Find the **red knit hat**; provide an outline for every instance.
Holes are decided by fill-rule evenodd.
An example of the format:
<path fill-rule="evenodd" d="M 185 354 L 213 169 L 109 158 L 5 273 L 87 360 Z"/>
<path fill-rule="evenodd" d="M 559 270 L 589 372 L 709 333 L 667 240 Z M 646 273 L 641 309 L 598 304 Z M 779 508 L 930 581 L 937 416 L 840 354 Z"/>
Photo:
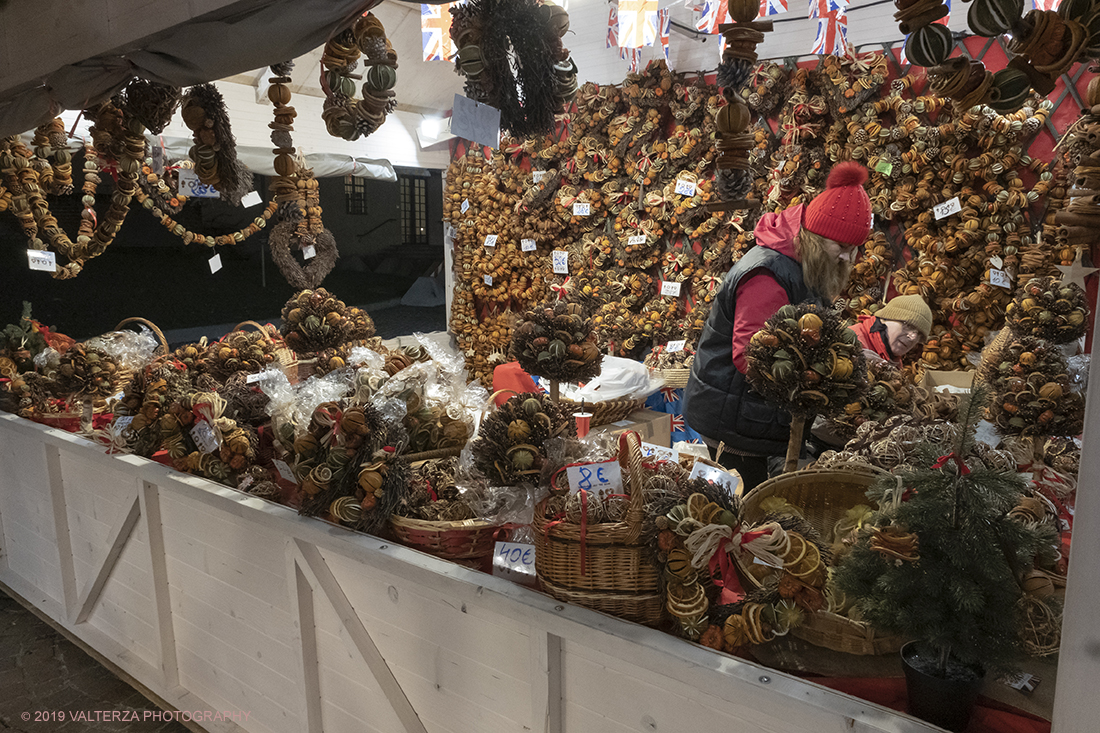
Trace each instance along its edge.
<path fill-rule="evenodd" d="M 826 190 L 813 199 L 805 209 L 803 227 L 818 235 L 848 245 L 863 245 L 872 230 L 872 212 L 869 197 L 862 186 L 868 177 L 867 169 L 857 162 L 849 161 L 837 164 L 828 175 Z"/>

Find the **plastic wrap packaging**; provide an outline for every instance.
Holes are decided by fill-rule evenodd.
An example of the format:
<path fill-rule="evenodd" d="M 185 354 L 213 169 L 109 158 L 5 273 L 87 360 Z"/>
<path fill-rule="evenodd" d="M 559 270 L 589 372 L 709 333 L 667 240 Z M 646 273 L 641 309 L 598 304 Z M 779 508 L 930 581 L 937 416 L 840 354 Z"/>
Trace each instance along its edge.
<path fill-rule="evenodd" d="M 582 387 L 571 385 L 562 385 L 562 396 L 576 402 L 597 402 L 620 398 L 635 399 L 643 399 L 654 393 L 664 384 L 664 380 L 642 364 L 634 360 L 604 355 L 600 375 L 591 380 Z"/>
<path fill-rule="evenodd" d="M 564 467 L 580 463 L 598 463 L 616 459 L 618 454 L 618 436 L 601 432 L 590 434 L 582 439 L 558 437 L 547 440 L 543 445 L 546 456 L 540 475 L 539 491 L 536 497 L 536 504 L 552 492 L 552 478 Z"/>
<path fill-rule="evenodd" d="M 33 357 L 33 361 L 35 366 L 35 370 L 41 374 L 47 374 L 57 369 L 60 365 L 60 353 L 51 347 L 47 347 Z"/>
<path fill-rule="evenodd" d="M 144 368 L 152 359 L 159 344 L 152 331 L 147 328 L 143 327 L 140 333 L 127 330 L 110 332 L 90 339 L 83 343 L 86 347 L 99 349 L 105 352 L 113 358 L 121 369 L 125 369 L 134 372 Z"/>
<path fill-rule="evenodd" d="M 509 487 L 492 487 L 484 481 L 466 486 L 459 486 L 460 495 L 478 518 L 496 525 L 529 525 L 533 520 L 533 516 L 537 487 L 524 483 Z"/>
<path fill-rule="evenodd" d="M 1087 388 L 1088 384 L 1091 356 L 1087 353 L 1067 358 L 1067 371 L 1069 378 L 1070 387 L 1075 391 L 1083 394 Z"/>
<path fill-rule="evenodd" d="M 257 384 L 270 400 L 267 410 L 279 439 L 285 443 L 303 435 L 317 406 L 324 402 L 339 401 L 350 395 L 352 388 L 352 373 L 350 369 L 340 369 L 319 377 L 314 376 L 296 385 L 291 385 L 285 376 L 277 368 L 267 367 Z"/>
<path fill-rule="evenodd" d="M 671 447 L 680 455 L 690 455 L 707 459 L 710 459 L 710 453 L 708 447 L 702 443 L 693 443 L 686 441 L 678 441 Z"/>
<path fill-rule="evenodd" d="M 347 361 L 347 365 L 354 367 L 360 367 L 375 371 L 381 372 L 385 362 L 385 358 L 377 352 L 367 347 L 359 346 L 351 348 Z"/>

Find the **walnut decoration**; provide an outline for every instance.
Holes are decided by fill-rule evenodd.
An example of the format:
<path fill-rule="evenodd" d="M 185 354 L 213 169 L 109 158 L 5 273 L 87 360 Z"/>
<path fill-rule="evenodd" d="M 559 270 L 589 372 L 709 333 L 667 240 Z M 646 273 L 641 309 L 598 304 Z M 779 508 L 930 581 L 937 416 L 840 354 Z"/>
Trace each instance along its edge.
<path fill-rule="evenodd" d="M 352 346 L 366 345 L 375 332 L 373 321 L 367 312 L 355 307 L 349 307 L 322 287 L 315 290 L 303 290 L 287 301 L 282 312 L 282 325 L 280 331 L 288 346 L 302 358 L 325 357 L 317 362 L 316 369 L 323 373 L 346 366 L 348 352 Z"/>
<path fill-rule="evenodd" d="M 1032 336 L 1058 344 L 1070 343 L 1081 337 L 1086 331 L 1089 312 L 1085 291 L 1078 285 L 1071 283 L 1059 283 L 1055 277 L 1033 278 L 1026 282 L 1006 309 L 1006 325 L 1016 337 Z"/>
<path fill-rule="evenodd" d="M 547 395 L 536 393 L 524 393 L 512 397 L 485 419 L 471 447 L 476 467 L 489 478 L 493 485 L 512 486 L 524 481 L 534 482 L 539 475 L 545 456 L 542 443 L 550 437 L 575 437 L 575 425 L 570 415 Z"/>
<path fill-rule="evenodd" d="M 322 69 L 320 84 L 326 95 L 322 117 L 330 135 L 352 141 L 373 133 L 384 123 L 387 115 L 396 108 L 394 88 L 397 80 L 397 55 L 385 33 L 384 27 L 373 13 L 368 12 L 356 20 L 355 24 L 327 42 L 321 59 Z M 364 57 L 364 74 L 353 74 L 361 53 Z M 355 98 L 355 82 L 363 79 L 362 99 Z"/>
<path fill-rule="evenodd" d="M 528 373 L 539 375 L 556 382 L 584 382 L 600 374 L 601 356 L 591 322 L 579 305 L 558 302 L 535 308 L 525 313 L 513 332 L 510 353 Z"/>
<path fill-rule="evenodd" d="M 989 414 L 1001 435 L 1041 436 L 1072 436 L 1079 434 L 1083 426 L 1084 402 L 1081 394 L 1071 389 L 1065 359 L 1057 347 L 1033 337 L 1025 337 L 1011 342 L 999 351 L 986 376 L 992 390 Z"/>

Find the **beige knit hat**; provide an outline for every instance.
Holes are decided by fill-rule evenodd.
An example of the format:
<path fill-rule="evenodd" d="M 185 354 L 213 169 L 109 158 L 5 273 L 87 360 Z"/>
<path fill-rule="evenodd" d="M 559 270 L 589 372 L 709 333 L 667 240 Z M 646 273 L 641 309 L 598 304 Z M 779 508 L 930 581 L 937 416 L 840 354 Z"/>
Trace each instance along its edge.
<path fill-rule="evenodd" d="M 896 297 L 879 310 L 873 314 L 880 319 L 898 321 L 908 324 L 919 330 L 925 339 L 929 337 L 933 321 L 933 316 L 929 307 L 919 295 L 905 295 Z"/>

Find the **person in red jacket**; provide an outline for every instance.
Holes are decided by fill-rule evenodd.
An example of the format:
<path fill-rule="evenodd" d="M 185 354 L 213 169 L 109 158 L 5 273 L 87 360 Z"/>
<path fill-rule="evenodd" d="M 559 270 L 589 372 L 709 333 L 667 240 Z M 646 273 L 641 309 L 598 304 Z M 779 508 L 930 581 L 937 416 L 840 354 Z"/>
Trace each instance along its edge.
<path fill-rule="evenodd" d="M 745 349 L 750 339 L 779 308 L 787 304 L 813 303 L 826 308 L 842 293 L 855 260 L 872 227 L 871 203 L 863 187 L 868 172 L 861 164 L 850 161 L 836 165 L 828 176 L 826 189 L 805 206 L 799 205 L 762 216 L 754 231 L 756 243 L 728 273 L 716 297 L 699 343 L 685 395 L 684 416 L 688 425 L 703 436 L 714 457 L 719 444 L 725 444 L 718 462 L 741 473 L 746 491 L 769 477 L 768 462 L 781 463 L 790 434 L 790 413 L 768 404 L 747 384 Z"/>
<path fill-rule="evenodd" d="M 930 308 L 919 295 L 896 296 L 873 315 L 860 315 L 856 324 L 850 327 L 856 334 L 868 358 L 875 358 L 901 366 L 901 358 L 928 337 L 932 326 L 933 318 Z"/>

